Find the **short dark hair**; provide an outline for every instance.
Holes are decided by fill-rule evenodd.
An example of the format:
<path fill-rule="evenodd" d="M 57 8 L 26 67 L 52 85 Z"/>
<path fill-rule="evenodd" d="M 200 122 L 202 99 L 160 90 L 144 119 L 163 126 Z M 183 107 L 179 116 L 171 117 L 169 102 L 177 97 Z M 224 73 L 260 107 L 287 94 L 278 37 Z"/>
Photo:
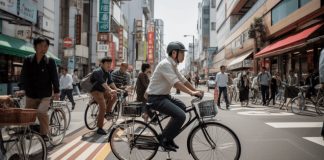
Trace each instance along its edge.
<path fill-rule="evenodd" d="M 101 59 L 101 62 L 102 64 L 106 62 L 112 62 L 112 59 L 109 57 L 105 57 Z"/>
<path fill-rule="evenodd" d="M 262 67 L 263 70 L 266 70 L 266 67 Z"/>
<path fill-rule="evenodd" d="M 74 72 L 77 72 L 78 70 L 79 69 L 74 69 L 73 73 Z"/>
<path fill-rule="evenodd" d="M 222 65 L 221 64 L 220 69 L 225 68 L 225 67 L 226 66 Z"/>
<path fill-rule="evenodd" d="M 146 63 L 143 63 L 141 67 L 142 72 L 145 72 L 146 69 L 150 68 L 150 64 Z"/>
<path fill-rule="evenodd" d="M 67 67 L 62 67 L 62 71 L 68 71 Z"/>
<path fill-rule="evenodd" d="M 43 42 L 46 42 L 48 46 L 50 43 L 50 41 L 46 38 L 42 37 L 38 37 L 34 39 L 33 44 L 35 48 L 38 44 L 39 44 Z"/>

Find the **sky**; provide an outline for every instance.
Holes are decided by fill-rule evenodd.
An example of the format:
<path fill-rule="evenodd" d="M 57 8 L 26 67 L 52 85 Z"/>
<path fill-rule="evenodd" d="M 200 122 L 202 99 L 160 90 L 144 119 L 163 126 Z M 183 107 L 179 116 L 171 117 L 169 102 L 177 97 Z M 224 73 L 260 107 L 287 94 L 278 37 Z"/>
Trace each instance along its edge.
<path fill-rule="evenodd" d="M 184 37 L 184 35 L 192 35 L 194 34 L 196 38 L 197 32 L 196 27 L 197 29 L 198 9 L 198 3 L 202 0 L 154 0 L 155 5 L 154 12 L 154 19 L 162 19 L 164 22 L 164 39 L 165 49 L 169 42 L 174 41 L 179 41 L 183 43 L 188 50 L 189 43 L 192 43 L 192 37 Z M 179 69 L 184 68 L 184 63 L 179 65 Z"/>

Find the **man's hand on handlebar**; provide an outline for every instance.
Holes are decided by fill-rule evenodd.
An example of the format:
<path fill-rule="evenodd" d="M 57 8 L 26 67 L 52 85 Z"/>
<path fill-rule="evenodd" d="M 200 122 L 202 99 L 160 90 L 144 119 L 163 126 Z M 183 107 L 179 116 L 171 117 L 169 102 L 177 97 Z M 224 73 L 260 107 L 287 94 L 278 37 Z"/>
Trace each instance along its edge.
<path fill-rule="evenodd" d="M 201 91 L 193 91 L 191 94 L 191 96 L 195 96 L 201 98 L 203 97 L 203 92 Z"/>
<path fill-rule="evenodd" d="M 53 96 L 53 100 L 57 101 L 61 98 L 60 97 L 59 93 L 54 93 Z"/>

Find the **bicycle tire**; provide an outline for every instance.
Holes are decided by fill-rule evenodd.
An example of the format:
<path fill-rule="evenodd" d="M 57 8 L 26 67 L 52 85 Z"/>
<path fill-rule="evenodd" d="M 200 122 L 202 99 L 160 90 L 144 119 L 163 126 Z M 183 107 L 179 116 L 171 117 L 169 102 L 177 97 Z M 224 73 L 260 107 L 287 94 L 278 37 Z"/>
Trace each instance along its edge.
<path fill-rule="evenodd" d="M 155 130 L 149 125 L 148 125 L 144 122 L 136 120 L 128 120 L 121 123 L 114 128 L 111 133 L 109 137 L 110 146 L 113 153 L 118 159 L 123 160 L 130 159 L 131 156 L 133 160 L 134 159 L 139 159 L 137 160 L 148 159 L 148 160 L 153 159 L 153 158 L 157 152 L 159 147 L 157 139 L 157 134 Z M 138 131 L 139 135 L 142 130 L 140 129 L 143 129 L 146 128 L 141 134 L 139 138 L 137 139 L 135 143 L 132 135 L 135 135 L 131 133 L 123 133 L 125 132 L 135 130 L 133 131 Z M 140 151 L 142 156 L 144 155 L 143 152 L 147 151 L 148 153 L 149 154 L 144 157 L 138 157 L 141 155 L 134 153 L 134 151 Z M 121 142 L 126 144 L 124 145 L 118 145 L 117 142 Z M 136 129 L 132 128 L 131 129 L 132 126 L 136 127 Z M 119 151 L 118 147 L 119 146 L 121 146 Z M 133 147 L 132 149 L 130 148 Z"/>
<path fill-rule="evenodd" d="M 6 150 L 9 152 L 6 152 L 5 156 L 8 160 L 11 159 L 15 159 L 13 160 L 20 159 L 31 160 L 38 159 L 47 160 L 47 147 L 45 142 L 41 136 L 38 133 L 34 132 L 26 132 L 28 133 L 17 134 L 14 136 L 10 138 L 9 142 L 6 143 Z M 22 153 L 23 149 L 25 153 Z"/>
<path fill-rule="evenodd" d="M 65 112 L 61 109 L 56 109 L 52 112 L 49 123 L 50 121 L 49 127 L 50 125 L 49 141 L 51 145 L 55 146 L 61 144 L 61 143 L 64 139 L 66 131 L 67 119 L 66 121 Z"/>
<path fill-rule="evenodd" d="M 98 108 L 99 108 L 98 104 L 94 102 L 92 103 L 87 105 L 85 112 L 84 117 L 85 126 L 90 130 L 94 130 L 97 126 L 97 120 L 99 112 Z M 92 119 L 88 119 L 88 117 L 90 118 Z"/>
<path fill-rule="evenodd" d="M 316 112 L 320 115 L 323 115 L 323 111 L 321 110 L 324 110 L 324 97 L 323 97 L 319 99 L 315 107 Z"/>
<path fill-rule="evenodd" d="M 64 111 L 67 123 L 66 128 L 67 130 L 69 128 L 71 120 L 71 111 L 67 104 L 63 106 L 62 107 L 63 112 Z"/>
<path fill-rule="evenodd" d="M 188 150 L 192 157 L 196 160 L 203 160 L 207 155 L 207 159 L 217 159 L 223 155 L 223 159 L 232 159 L 237 160 L 240 158 L 241 152 L 241 145 L 239 140 L 235 133 L 229 128 L 226 126 L 222 124 L 215 122 L 203 122 L 203 124 L 197 126 L 190 132 L 187 140 L 187 144 Z M 207 134 L 209 138 L 215 140 L 215 148 L 211 148 L 213 151 L 218 153 L 222 151 L 219 150 L 226 149 L 230 147 L 235 150 L 235 153 L 234 153 L 228 156 L 230 157 L 225 157 L 227 152 L 222 154 L 218 154 L 212 153 L 212 156 L 208 157 L 209 154 L 203 153 L 205 154 L 198 154 L 197 152 L 198 150 L 195 151 L 194 146 L 194 142 L 193 142 L 196 136 L 196 134 L 202 133 L 205 138 L 201 138 L 200 141 L 201 143 L 206 142 L 202 145 L 207 146 L 209 142 L 208 142 L 206 138 L 206 133 L 211 133 L 211 129 L 207 129 L 213 126 L 217 128 L 216 129 L 212 131 L 218 131 L 223 130 L 222 134 L 216 133 L 215 135 L 210 137 L 209 134 Z M 232 137 L 233 142 L 227 142 L 223 142 L 223 144 L 218 144 L 229 138 L 219 137 L 222 135 L 222 136 L 226 135 L 230 135 L 227 137 Z M 203 151 L 203 147 L 199 147 L 196 149 L 201 149 L 201 151 Z M 230 146 L 231 143 L 233 147 Z"/>
<path fill-rule="evenodd" d="M 114 125 L 117 121 L 119 117 L 120 112 L 121 104 L 118 100 L 117 102 L 112 112 L 113 112 L 113 116 L 112 121 Z"/>

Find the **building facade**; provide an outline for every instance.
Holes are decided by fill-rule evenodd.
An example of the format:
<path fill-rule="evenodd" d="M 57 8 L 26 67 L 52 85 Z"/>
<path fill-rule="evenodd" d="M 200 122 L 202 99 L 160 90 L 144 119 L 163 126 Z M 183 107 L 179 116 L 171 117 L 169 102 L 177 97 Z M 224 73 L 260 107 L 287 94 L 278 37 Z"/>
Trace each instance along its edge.
<path fill-rule="evenodd" d="M 57 57 L 57 39 L 55 39 L 55 15 L 57 12 L 54 1 L 48 0 L 40 0 L 36 1 L 30 0 L 0 0 L 0 71 L 0 94 L 12 94 L 13 90 L 17 87 L 17 83 L 19 79 L 23 61 L 26 56 L 36 53 L 33 46 L 33 38 L 40 37 L 46 37 L 51 41 L 47 55 L 55 59 L 58 65 L 61 61 Z"/>

